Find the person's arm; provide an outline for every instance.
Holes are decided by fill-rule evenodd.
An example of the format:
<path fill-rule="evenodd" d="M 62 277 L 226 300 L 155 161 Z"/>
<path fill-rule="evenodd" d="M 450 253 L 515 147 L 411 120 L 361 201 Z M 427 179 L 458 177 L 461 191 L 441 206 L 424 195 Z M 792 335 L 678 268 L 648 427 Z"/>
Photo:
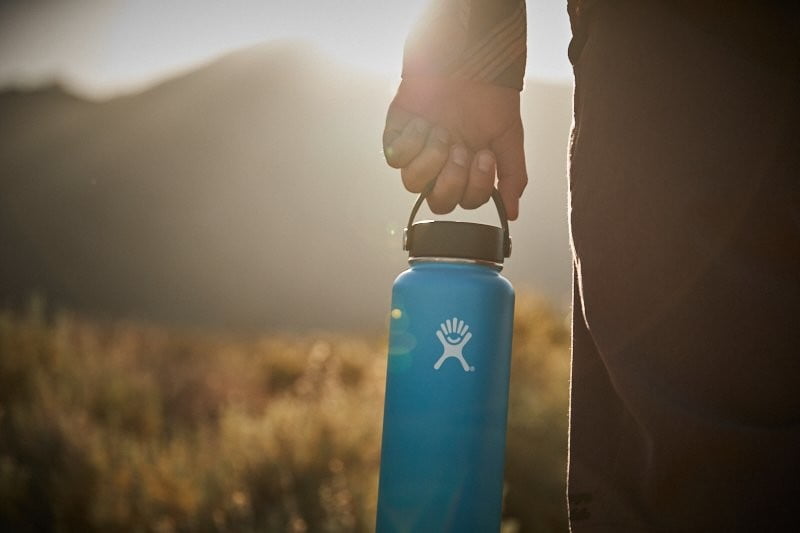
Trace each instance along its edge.
<path fill-rule="evenodd" d="M 519 109 L 519 92 L 522 87 L 526 55 L 526 28 L 524 0 L 446 0 L 436 2 L 409 37 L 404 54 L 403 80 L 389 109 L 383 138 L 385 155 L 389 165 L 400 169 L 404 185 L 410 192 L 420 192 L 432 179 L 438 179 L 428 198 L 431 209 L 437 213 L 447 213 L 459 204 L 466 208 L 475 208 L 488 201 L 497 175 L 499 189 L 511 220 L 518 216 L 518 202 L 527 182 L 523 145 L 523 132 Z"/>

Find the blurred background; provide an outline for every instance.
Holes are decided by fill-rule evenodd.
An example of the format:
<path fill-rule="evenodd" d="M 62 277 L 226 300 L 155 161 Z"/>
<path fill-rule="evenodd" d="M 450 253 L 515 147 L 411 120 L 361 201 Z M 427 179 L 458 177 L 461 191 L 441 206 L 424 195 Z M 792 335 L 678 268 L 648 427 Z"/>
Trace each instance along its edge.
<path fill-rule="evenodd" d="M 407 265 L 400 238 L 413 198 L 403 190 L 397 172 L 385 166 L 380 141 L 385 109 L 399 80 L 404 37 L 428 0 L 309 2 L 72 1 L 0 2 L 0 370 L 0 530 L 41 531 L 370 531 L 374 506 L 390 283 Z M 566 216 L 566 146 L 571 116 L 571 70 L 566 57 L 569 30 L 565 2 L 528 1 L 529 55 L 523 113 L 530 178 L 519 220 L 511 225 L 515 251 L 504 272 L 520 291 L 515 346 L 505 530 L 510 531 L 562 531 L 568 361 L 566 317 L 571 279 Z M 487 206 L 475 213 L 457 212 L 450 217 L 494 223 L 496 214 Z"/>

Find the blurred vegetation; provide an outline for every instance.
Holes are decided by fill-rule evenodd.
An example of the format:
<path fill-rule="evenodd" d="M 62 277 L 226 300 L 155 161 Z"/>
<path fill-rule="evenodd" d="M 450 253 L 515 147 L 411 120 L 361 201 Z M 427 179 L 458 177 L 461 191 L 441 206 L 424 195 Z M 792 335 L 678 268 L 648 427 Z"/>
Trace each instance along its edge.
<path fill-rule="evenodd" d="M 372 530 L 375 510 L 386 353 L 385 338 L 323 333 L 251 336 L 178 330 L 122 321 L 103 323 L 64 313 L 46 320 L 35 301 L 27 314 L 0 313 L 0 531 L 78 531 L 163 532 L 194 531 L 343 532 Z M 531 295 L 522 295 L 517 304 L 508 442 L 504 531 L 566 531 L 564 485 L 566 454 L 568 370 L 568 331 L 565 320 Z"/>

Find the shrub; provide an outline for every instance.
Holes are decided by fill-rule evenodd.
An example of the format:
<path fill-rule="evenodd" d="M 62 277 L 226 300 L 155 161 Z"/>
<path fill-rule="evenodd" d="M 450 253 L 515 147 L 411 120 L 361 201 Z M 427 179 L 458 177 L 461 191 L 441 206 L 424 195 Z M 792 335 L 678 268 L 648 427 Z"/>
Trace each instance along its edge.
<path fill-rule="evenodd" d="M 67 314 L 45 321 L 35 307 L 25 316 L 0 313 L 0 531 L 222 531 L 331 532 L 372 530 L 375 510 L 386 351 L 384 336 L 348 336 L 330 333 L 274 334 L 258 337 L 185 331 L 123 321 L 102 323 Z M 506 531 L 563 531 L 567 528 L 564 495 L 568 361 L 568 333 L 564 320 L 530 295 L 521 296 L 517 306 L 507 456 Z"/>

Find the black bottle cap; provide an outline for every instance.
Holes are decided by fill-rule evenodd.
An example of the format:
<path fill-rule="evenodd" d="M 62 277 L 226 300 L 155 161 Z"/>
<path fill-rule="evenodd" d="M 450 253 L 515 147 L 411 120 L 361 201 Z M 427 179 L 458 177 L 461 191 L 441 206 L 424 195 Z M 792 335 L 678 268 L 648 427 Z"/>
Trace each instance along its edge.
<path fill-rule="evenodd" d="M 468 222 L 446 221 L 427 221 L 413 222 L 422 202 L 433 186 L 429 186 L 418 198 L 412 210 L 404 236 L 404 249 L 408 251 L 411 258 L 433 257 L 446 258 L 457 258 L 501 263 L 511 254 L 511 240 L 509 234 L 507 218 L 502 200 L 495 189 L 492 194 L 500 219 L 502 227 Z"/>
<path fill-rule="evenodd" d="M 483 224 L 451 221 L 422 221 L 413 224 L 408 230 L 406 237 L 406 246 L 410 257 L 430 257 L 459 258 L 503 263 L 505 257 L 504 248 L 504 234 L 502 228 Z"/>

